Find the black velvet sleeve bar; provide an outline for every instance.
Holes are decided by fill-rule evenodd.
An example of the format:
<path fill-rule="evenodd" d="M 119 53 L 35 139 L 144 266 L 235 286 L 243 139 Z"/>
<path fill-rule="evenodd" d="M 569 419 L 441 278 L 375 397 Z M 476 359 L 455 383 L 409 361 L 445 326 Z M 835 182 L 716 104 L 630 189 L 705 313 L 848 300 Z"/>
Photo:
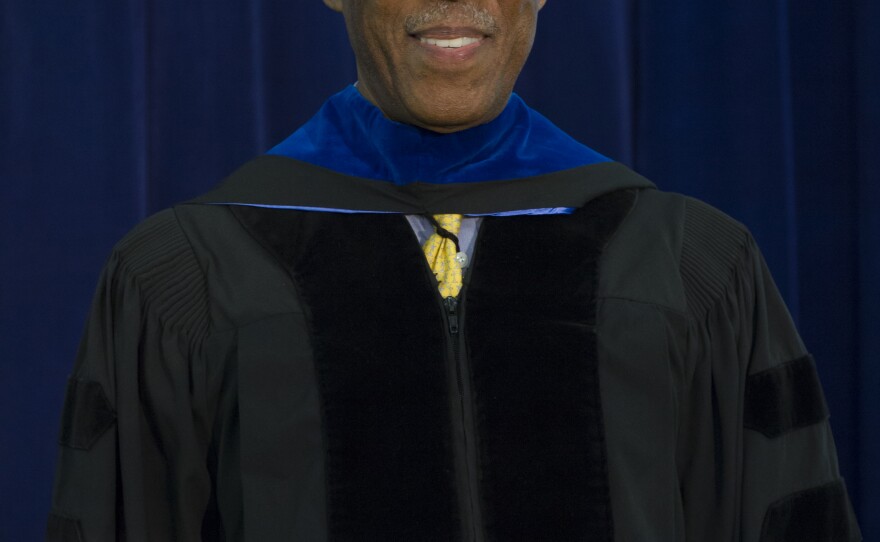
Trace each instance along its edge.
<path fill-rule="evenodd" d="M 758 431 L 770 438 L 777 437 L 793 430 L 821 422 L 828 417 L 828 412 L 814 363 L 810 356 L 805 356 L 796 360 L 750 375 L 747 379 L 744 406 L 744 427 Z"/>
<path fill-rule="evenodd" d="M 63 412 L 61 432 L 59 443 L 63 446 L 86 450 L 90 449 L 96 440 L 116 422 L 116 415 L 112 408 L 100 383 L 95 381 L 83 380 L 71 378 L 68 383 Z"/>
<path fill-rule="evenodd" d="M 850 505 L 845 486 L 841 480 L 824 485 L 797 492 L 782 499 L 770 507 L 765 518 L 761 536 L 761 542 L 848 542 L 856 536 L 851 521 Z"/>

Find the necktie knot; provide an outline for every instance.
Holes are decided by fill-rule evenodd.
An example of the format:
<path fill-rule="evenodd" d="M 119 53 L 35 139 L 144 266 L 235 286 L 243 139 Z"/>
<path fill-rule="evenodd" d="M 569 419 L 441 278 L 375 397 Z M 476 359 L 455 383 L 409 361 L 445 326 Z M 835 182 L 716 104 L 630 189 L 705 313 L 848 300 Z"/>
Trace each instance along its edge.
<path fill-rule="evenodd" d="M 462 215 L 458 214 L 439 214 L 433 216 L 435 220 L 439 225 L 443 229 L 454 235 L 458 235 L 461 227 Z"/>

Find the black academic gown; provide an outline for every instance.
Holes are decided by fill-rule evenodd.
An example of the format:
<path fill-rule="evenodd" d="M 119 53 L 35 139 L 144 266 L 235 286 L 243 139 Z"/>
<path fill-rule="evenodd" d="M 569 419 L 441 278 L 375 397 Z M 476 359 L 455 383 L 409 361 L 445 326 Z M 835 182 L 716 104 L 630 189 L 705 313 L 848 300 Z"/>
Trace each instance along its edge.
<path fill-rule="evenodd" d="M 244 167 L 217 191 L 147 219 L 118 244 L 106 267 L 67 392 L 48 540 L 424 541 L 849 541 L 861 539 L 837 465 L 825 403 L 812 360 L 801 342 L 752 238 L 741 225 L 699 201 L 663 192 L 619 164 L 598 164 L 530 179 L 451 186 L 411 185 L 404 187 L 349 177 L 282 157 L 263 157 Z M 462 293 L 454 307 L 442 300 L 404 213 L 441 212 L 485 213 L 541 207 L 577 207 L 573 215 L 486 217 L 482 222 Z M 269 208 L 290 205 L 372 211 L 348 214 Z"/>

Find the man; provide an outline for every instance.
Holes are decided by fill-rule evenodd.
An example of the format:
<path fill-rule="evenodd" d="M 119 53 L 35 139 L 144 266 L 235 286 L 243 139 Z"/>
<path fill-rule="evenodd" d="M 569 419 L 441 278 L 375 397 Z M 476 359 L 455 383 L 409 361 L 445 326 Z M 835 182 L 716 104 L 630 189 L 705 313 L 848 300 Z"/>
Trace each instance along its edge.
<path fill-rule="evenodd" d="M 813 363 L 798 337 L 753 241 L 742 226 L 701 202 L 657 191 L 649 181 L 572 140 L 510 93 L 532 44 L 541 0 L 324 0 L 344 16 L 358 63 L 358 83 L 331 98 L 312 120 L 268 153 L 246 165 L 213 192 L 146 220 L 118 244 L 106 268 L 65 401 L 57 479 L 48 530 L 50 540 L 646 540 L 858 540 L 860 536 L 839 474 L 825 406 Z"/>

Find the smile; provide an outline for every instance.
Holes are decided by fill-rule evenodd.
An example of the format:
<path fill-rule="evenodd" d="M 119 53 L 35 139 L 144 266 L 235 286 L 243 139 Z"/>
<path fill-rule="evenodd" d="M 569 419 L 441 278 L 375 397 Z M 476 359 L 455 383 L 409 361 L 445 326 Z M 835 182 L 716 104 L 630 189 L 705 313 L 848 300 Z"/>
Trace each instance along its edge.
<path fill-rule="evenodd" d="M 477 38 L 469 37 L 463 37 L 451 39 L 439 39 L 419 37 L 421 43 L 438 47 L 452 49 L 456 49 L 479 43 L 481 40 Z"/>

